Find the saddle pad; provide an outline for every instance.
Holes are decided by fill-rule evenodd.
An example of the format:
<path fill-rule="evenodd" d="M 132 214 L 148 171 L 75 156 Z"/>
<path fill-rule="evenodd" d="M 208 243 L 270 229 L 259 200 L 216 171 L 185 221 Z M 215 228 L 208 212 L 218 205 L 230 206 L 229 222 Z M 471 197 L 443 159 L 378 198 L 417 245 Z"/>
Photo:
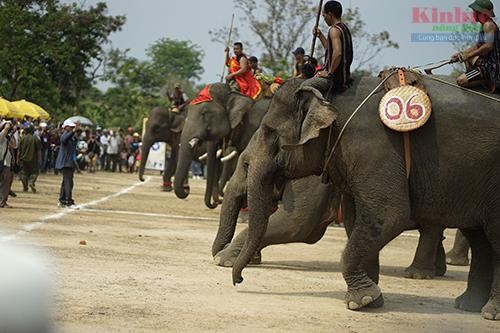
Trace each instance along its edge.
<path fill-rule="evenodd" d="M 379 107 L 379 115 L 381 120 L 384 125 L 393 130 L 400 132 L 410 132 L 423 126 L 428 120 L 432 111 L 431 102 L 425 91 L 413 86 L 406 85 L 400 87 L 394 88 L 385 94 L 381 100 Z"/>

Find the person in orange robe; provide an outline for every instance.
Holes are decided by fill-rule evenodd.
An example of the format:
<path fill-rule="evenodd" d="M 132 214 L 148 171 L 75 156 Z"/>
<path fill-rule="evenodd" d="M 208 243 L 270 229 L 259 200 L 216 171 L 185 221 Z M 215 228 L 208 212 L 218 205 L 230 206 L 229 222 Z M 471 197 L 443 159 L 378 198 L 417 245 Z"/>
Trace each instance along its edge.
<path fill-rule="evenodd" d="M 226 82 L 233 88 L 254 99 L 257 98 L 261 91 L 260 83 L 256 80 L 250 69 L 248 58 L 243 52 L 243 45 L 240 41 L 233 44 L 234 50 L 234 56 L 230 58 L 229 55 L 229 48 L 226 48 L 226 64 L 229 68 L 229 73 L 226 77 Z"/>

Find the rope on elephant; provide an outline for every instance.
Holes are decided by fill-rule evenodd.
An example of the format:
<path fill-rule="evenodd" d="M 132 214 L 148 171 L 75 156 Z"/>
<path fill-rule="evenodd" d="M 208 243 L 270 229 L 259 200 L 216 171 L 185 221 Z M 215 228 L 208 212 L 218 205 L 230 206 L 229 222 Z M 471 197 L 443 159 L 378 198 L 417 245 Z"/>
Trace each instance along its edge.
<path fill-rule="evenodd" d="M 395 74 L 399 70 L 394 69 L 389 75 L 382 80 L 360 104 L 351 115 L 346 122 L 342 128 L 338 137 L 328 157 L 325 161 L 323 168 L 323 175 L 327 174 L 327 166 L 331 161 L 342 136 L 350 122 L 357 113 L 375 93 L 383 86 L 385 82 Z M 333 125 L 332 123 L 331 127 L 332 129 Z"/>
<path fill-rule="evenodd" d="M 480 96 L 496 102 L 500 103 L 500 99 L 494 97 L 480 92 L 475 90 L 459 86 L 459 85 L 452 83 L 446 81 L 429 75 L 423 75 L 423 77 L 451 86 Z"/>

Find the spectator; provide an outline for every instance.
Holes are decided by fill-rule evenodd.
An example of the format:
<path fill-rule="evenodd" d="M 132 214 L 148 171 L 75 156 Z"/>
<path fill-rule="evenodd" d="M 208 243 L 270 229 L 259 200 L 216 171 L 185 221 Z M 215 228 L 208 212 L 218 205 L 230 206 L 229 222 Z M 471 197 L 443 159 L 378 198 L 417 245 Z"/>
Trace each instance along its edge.
<path fill-rule="evenodd" d="M 12 150 L 15 145 L 13 137 L 13 128 L 11 122 L 7 122 L 3 121 L 0 126 L 0 208 L 12 208 L 7 202 L 10 193 L 14 175 L 11 169 L 13 158 Z"/>
<path fill-rule="evenodd" d="M 63 123 L 63 133 L 61 136 L 61 145 L 55 167 L 63 173 L 63 180 L 61 184 L 59 202 L 59 206 L 74 209 L 78 209 L 73 199 L 72 194 L 74 184 L 73 180 L 74 176 L 76 153 L 76 146 L 77 142 L 75 136 L 76 131 L 79 129 L 77 125 L 71 121 L 67 120 Z"/>
<path fill-rule="evenodd" d="M 111 131 L 111 135 L 109 139 L 109 143 L 107 147 L 107 155 L 108 155 L 106 167 L 106 171 L 109 171 L 116 172 L 118 161 L 120 149 L 120 145 L 121 141 L 119 137 L 116 132 Z"/>
<path fill-rule="evenodd" d="M 88 147 L 89 167 L 89 172 L 91 173 L 95 173 L 97 169 L 97 161 L 101 151 L 101 149 L 97 141 L 96 140 L 96 136 L 92 133 L 88 142 Z"/>
<path fill-rule="evenodd" d="M 34 129 L 31 125 L 24 129 L 24 134 L 19 143 L 19 160 L 21 169 L 20 176 L 23 186 L 23 192 L 28 192 L 28 186 L 32 191 L 34 193 L 36 193 L 36 182 L 39 172 L 39 167 L 41 159 L 41 142 L 39 138 L 34 135 Z"/>
<path fill-rule="evenodd" d="M 101 170 L 105 169 L 103 170 L 109 171 L 109 163 L 108 152 L 109 142 L 110 136 L 108 131 L 104 129 L 103 133 L 100 138 L 101 148 L 102 155 L 101 156 Z"/>

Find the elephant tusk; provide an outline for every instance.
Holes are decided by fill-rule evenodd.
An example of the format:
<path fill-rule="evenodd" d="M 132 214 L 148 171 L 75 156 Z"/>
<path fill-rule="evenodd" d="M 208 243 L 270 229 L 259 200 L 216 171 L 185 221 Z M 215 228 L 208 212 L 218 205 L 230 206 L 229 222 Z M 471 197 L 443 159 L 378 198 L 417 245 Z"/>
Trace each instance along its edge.
<path fill-rule="evenodd" d="M 190 140 L 188 144 L 190 145 L 191 149 L 194 149 L 196 145 L 200 142 L 200 139 L 196 138 L 194 138 Z"/>
<path fill-rule="evenodd" d="M 221 158 L 221 162 L 226 162 L 231 160 L 237 155 L 237 151 L 233 151 L 228 155 L 226 156 Z"/>
<path fill-rule="evenodd" d="M 207 159 L 208 156 L 207 153 L 205 153 L 198 158 L 199 161 L 203 161 Z"/>
<path fill-rule="evenodd" d="M 216 154 L 216 158 L 219 158 L 222 154 L 222 149 L 218 149 L 220 150 L 217 150 Z"/>

